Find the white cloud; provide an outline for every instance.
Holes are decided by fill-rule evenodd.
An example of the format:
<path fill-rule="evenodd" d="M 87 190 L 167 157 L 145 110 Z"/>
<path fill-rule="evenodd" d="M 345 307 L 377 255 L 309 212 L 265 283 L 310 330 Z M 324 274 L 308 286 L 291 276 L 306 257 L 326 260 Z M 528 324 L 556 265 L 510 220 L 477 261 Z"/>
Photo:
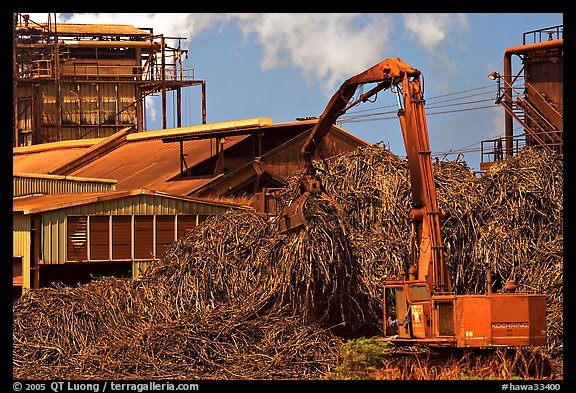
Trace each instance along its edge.
<path fill-rule="evenodd" d="M 459 29 L 468 27 L 468 17 L 464 14 L 421 13 L 415 13 L 411 14 L 404 14 L 403 18 L 405 27 L 413 38 L 415 38 L 418 44 L 428 51 L 434 51 L 441 43 L 450 38 L 450 34 L 458 31 Z"/>
<path fill-rule="evenodd" d="M 194 38 L 199 34 L 222 23 L 226 23 L 228 19 L 227 14 L 211 13 L 139 13 L 75 13 L 65 14 L 59 13 L 57 16 L 59 22 L 85 24 L 125 24 L 134 26 L 140 28 L 152 28 L 154 34 L 162 34 L 165 36 Z M 31 19 L 39 23 L 47 21 L 49 16 L 53 19 L 53 14 L 43 13 L 30 13 Z"/>
<path fill-rule="evenodd" d="M 157 101 L 155 97 L 147 95 L 145 98 L 146 116 L 147 120 L 148 120 L 153 123 L 156 119 L 157 115 L 156 104 Z M 147 124 L 147 128 L 151 127 Z"/>
<path fill-rule="evenodd" d="M 448 49 L 453 44 L 461 41 L 456 39 L 468 28 L 468 18 L 466 14 L 456 14 L 426 13 L 420 14 L 403 14 L 404 27 L 408 32 L 408 36 L 426 51 L 431 63 L 438 69 L 449 70 L 452 72 L 458 72 L 458 62 L 453 56 L 448 54 Z"/>
<path fill-rule="evenodd" d="M 320 80 L 326 93 L 330 93 L 345 79 L 381 61 L 381 55 L 388 41 L 388 37 L 393 27 L 393 21 L 389 16 L 372 14 L 318 13 L 313 14 L 299 13 L 282 13 L 278 14 L 233 14 L 246 40 L 254 36 L 261 45 L 263 52 L 260 64 L 263 71 L 286 66 L 294 66 L 300 68 L 308 81 Z"/>

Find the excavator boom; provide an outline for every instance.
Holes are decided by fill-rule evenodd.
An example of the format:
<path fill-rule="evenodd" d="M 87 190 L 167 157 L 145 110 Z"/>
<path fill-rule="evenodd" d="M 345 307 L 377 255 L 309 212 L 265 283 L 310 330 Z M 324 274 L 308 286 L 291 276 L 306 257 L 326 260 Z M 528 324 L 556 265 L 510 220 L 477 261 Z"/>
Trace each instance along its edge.
<path fill-rule="evenodd" d="M 504 293 L 492 293 L 490 274 L 487 270 L 487 295 L 456 295 L 453 291 L 442 242 L 441 222 L 443 215 L 438 206 L 424 105 L 424 99 L 421 72 L 397 58 L 390 58 L 345 81 L 332 97 L 300 151 L 304 160 L 305 169 L 298 190 L 300 194 L 293 199 L 278 217 L 280 232 L 287 232 L 308 225 L 303 211 L 307 200 L 312 194 L 326 194 L 312 161 L 317 148 L 338 118 L 354 105 L 364 102 L 381 91 L 389 89 L 397 94 L 399 108 L 397 112 L 402 131 L 407 156 L 412 198 L 409 214 L 412 224 L 412 253 L 407 275 L 402 271 L 399 277 L 384 278 L 383 314 L 385 339 L 411 344 L 415 343 L 444 346 L 472 347 L 546 345 L 546 295 L 518 293 L 514 282 L 507 283 Z M 374 87 L 351 102 L 359 87 L 369 83 L 376 83 Z M 393 292 L 394 307 L 388 314 L 387 292 Z M 388 319 L 395 321 L 396 331 L 389 334 Z"/>
<path fill-rule="evenodd" d="M 408 158 L 413 199 L 413 207 L 411 214 L 420 242 L 418 269 L 419 278 L 427 280 L 431 287 L 447 290 L 451 289 L 450 281 L 444 264 L 440 230 L 440 213 L 437 205 L 424 108 L 424 102 L 420 79 L 422 73 L 399 58 L 389 58 L 346 80 L 332 97 L 301 149 L 301 153 L 304 160 L 305 169 L 300 189 L 302 193 L 281 214 L 280 231 L 286 232 L 307 224 L 303 214 L 305 201 L 310 194 L 322 192 L 322 187 L 316 173 L 312 160 L 318 146 L 341 115 L 354 105 L 366 101 L 379 92 L 388 89 L 397 89 L 398 94 L 402 94 L 405 105 L 398 112 Z M 359 96 L 354 102 L 350 102 L 359 87 L 369 83 L 377 83 L 374 87 Z"/>

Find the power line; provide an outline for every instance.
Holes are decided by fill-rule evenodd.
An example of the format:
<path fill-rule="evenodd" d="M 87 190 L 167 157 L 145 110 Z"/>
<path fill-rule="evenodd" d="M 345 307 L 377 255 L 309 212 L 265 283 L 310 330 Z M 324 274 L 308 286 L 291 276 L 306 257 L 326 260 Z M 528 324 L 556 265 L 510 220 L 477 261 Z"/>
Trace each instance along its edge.
<path fill-rule="evenodd" d="M 385 120 L 397 119 L 396 115 L 387 117 L 383 115 L 395 114 L 397 111 L 391 111 L 387 112 L 382 112 L 366 115 L 362 115 L 355 118 L 354 117 L 350 117 L 343 119 L 339 119 L 338 122 L 339 124 L 350 123 L 354 123 Z M 459 109 L 442 111 L 434 112 L 427 112 L 426 115 L 429 116 L 452 113 L 463 112 L 484 109 L 497 108 L 497 105 L 487 105 L 483 106 Z M 435 107 L 435 109 L 444 107 L 448 107 L 458 105 L 467 105 L 470 103 L 462 103 L 445 106 Z M 380 117 L 368 119 L 368 117 L 372 117 L 375 116 L 384 116 Z"/>
<path fill-rule="evenodd" d="M 489 87 L 493 88 L 495 86 L 489 85 L 481 87 L 465 90 L 457 92 L 440 95 L 433 97 L 427 98 L 425 102 L 429 103 L 434 100 L 440 98 L 452 96 L 456 95 L 485 89 Z M 368 112 L 380 109 L 392 108 L 396 108 L 396 104 L 390 104 L 392 105 L 381 106 L 360 110 L 352 111 L 347 113 L 347 115 L 351 115 Z M 447 100 L 439 101 L 436 103 L 448 102 L 453 101 L 464 98 L 468 98 L 476 96 L 489 94 L 492 92 L 486 92 L 473 94 Z"/>
<path fill-rule="evenodd" d="M 397 110 L 372 112 L 378 109 L 383 109 L 396 107 L 396 105 L 388 105 L 362 110 L 354 111 L 340 117 L 338 121 L 340 124 L 366 121 L 385 120 L 397 118 L 395 116 L 374 118 L 374 117 L 395 114 Z M 483 102 L 493 101 L 492 97 L 491 99 L 473 100 L 455 103 L 447 105 L 441 105 L 427 106 L 426 109 L 435 109 L 454 106 L 467 105 Z M 469 92 L 481 90 L 491 86 L 485 86 L 481 87 L 447 94 L 437 96 L 427 99 L 427 103 L 435 99 L 457 95 Z M 429 115 L 459 112 L 470 110 L 475 110 L 488 108 L 498 106 L 495 102 L 493 106 L 484 106 L 452 111 L 436 112 L 428 112 Z M 487 94 L 488 92 L 484 93 L 476 93 L 446 100 L 439 101 L 436 103 L 444 103 Z M 372 116 L 372 120 L 368 118 Z"/>
<path fill-rule="evenodd" d="M 447 114 L 488 109 L 492 109 L 499 106 L 494 98 L 485 98 L 470 100 L 470 98 L 482 96 L 493 93 L 493 91 L 482 91 L 494 87 L 492 84 L 480 87 L 436 96 L 426 99 L 426 115 L 430 116 Z M 395 104 L 383 106 L 350 112 L 340 117 L 338 121 L 339 124 L 348 123 L 354 123 L 397 119 L 397 108 Z M 466 146 L 441 152 L 432 152 L 432 156 L 437 158 L 440 157 L 444 158 L 449 155 L 482 152 L 482 142 L 477 142 Z M 487 102 L 494 102 L 490 105 L 480 105 Z M 458 108 L 456 107 L 471 106 L 464 108 Z"/>

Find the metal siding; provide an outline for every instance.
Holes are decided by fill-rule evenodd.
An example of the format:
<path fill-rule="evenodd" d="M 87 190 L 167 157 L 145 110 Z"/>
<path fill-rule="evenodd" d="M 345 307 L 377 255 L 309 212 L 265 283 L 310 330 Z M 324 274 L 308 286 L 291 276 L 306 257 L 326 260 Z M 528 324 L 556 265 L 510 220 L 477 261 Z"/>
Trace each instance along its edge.
<path fill-rule="evenodd" d="M 31 239 L 31 216 L 15 213 L 13 215 L 13 256 L 22 256 L 22 268 L 23 288 L 30 288 L 30 257 L 31 249 L 30 251 Z"/>
<path fill-rule="evenodd" d="M 126 199 L 119 200 L 120 205 L 121 203 L 122 209 L 122 214 L 133 214 L 134 207 L 134 203 L 133 202 L 130 198 L 126 198 Z"/>
<path fill-rule="evenodd" d="M 115 199 L 104 203 L 104 205 L 108 205 L 109 207 L 108 209 L 112 215 L 116 215 L 120 214 L 118 206 L 118 201 L 119 200 Z"/>
<path fill-rule="evenodd" d="M 132 208 L 131 210 L 132 214 L 137 215 L 144 214 L 141 212 L 142 208 L 142 204 L 140 201 L 136 200 L 137 201 L 132 201 Z"/>
<path fill-rule="evenodd" d="M 146 196 L 141 196 L 141 202 L 144 207 L 144 211 L 141 213 L 146 214 L 154 214 L 156 211 L 156 207 L 154 203 L 154 198 L 153 196 L 145 195 Z"/>
<path fill-rule="evenodd" d="M 119 121 L 124 124 L 136 124 L 136 105 L 132 105 L 136 99 L 136 84 L 119 84 L 118 86 L 119 90 L 120 108 L 124 110 L 120 114 Z"/>
<path fill-rule="evenodd" d="M 62 179 L 57 179 L 13 176 L 13 197 L 34 194 L 49 194 L 64 193 L 87 192 L 96 192 L 114 190 L 115 186 L 111 183 L 105 183 L 85 181 L 81 181 Z"/>
<path fill-rule="evenodd" d="M 114 124 L 116 121 L 114 115 L 118 112 L 117 103 L 117 98 L 116 85 L 108 84 L 99 85 L 100 93 L 100 112 L 101 116 L 100 118 L 101 124 Z"/>
<path fill-rule="evenodd" d="M 72 207 L 43 213 L 42 218 L 42 258 L 44 263 L 64 263 L 66 259 L 67 242 L 66 225 L 66 217 L 70 215 L 87 215 L 91 216 L 106 215 L 136 215 L 140 214 L 159 215 L 171 215 L 180 214 L 193 216 L 193 221 L 202 222 L 209 215 L 218 212 L 222 212 L 230 208 L 215 206 L 196 202 L 170 199 L 159 196 L 137 195 L 132 197 L 122 198 L 120 202 L 113 200 Z M 14 213 L 14 253 L 18 250 L 22 250 L 25 262 L 29 264 L 30 228 L 29 216 Z M 24 233 L 16 230 L 23 225 L 28 225 Z M 21 224 L 17 220 L 17 216 L 21 216 Z"/>
<path fill-rule="evenodd" d="M 528 58 L 526 59 L 525 74 L 529 81 L 537 91 L 544 94 L 555 104 L 559 104 L 563 105 L 563 62 L 561 58 L 556 62 L 552 62 L 541 59 L 535 62 Z"/>
<path fill-rule="evenodd" d="M 39 85 L 40 105 L 40 111 L 41 121 L 40 119 L 42 125 L 51 125 L 56 124 L 57 115 L 56 94 L 55 86 L 51 85 Z"/>
<path fill-rule="evenodd" d="M 87 84 L 80 84 L 81 108 L 81 114 L 80 118 L 81 124 L 90 125 L 98 125 L 98 98 L 97 85 Z"/>
<path fill-rule="evenodd" d="M 43 214 L 41 219 L 42 235 L 42 254 L 40 257 L 44 263 L 51 264 L 64 263 L 66 258 L 65 252 L 66 250 L 65 244 L 66 240 L 66 235 L 65 214 L 61 209 L 53 212 L 47 212 Z"/>
<path fill-rule="evenodd" d="M 62 91 L 63 93 L 61 101 L 62 113 L 62 125 L 78 125 L 80 122 L 80 116 L 79 109 L 80 101 L 78 93 L 76 84 L 62 84 Z"/>
<path fill-rule="evenodd" d="M 161 203 L 159 203 L 158 199 L 160 199 L 156 196 L 151 196 L 149 197 L 150 201 L 150 206 L 152 207 L 152 211 L 151 214 L 157 213 L 155 212 L 161 213 Z"/>
<path fill-rule="evenodd" d="M 103 205 L 107 206 L 107 209 L 102 209 L 104 210 L 108 210 L 110 214 L 114 215 L 118 214 L 117 204 L 117 200 L 111 200 L 109 201 L 103 202 Z"/>
<path fill-rule="evenodd" d="M 66 261 L 67 238 L 66 227 L 66 216 L 64 210 L 58 215 L 56 217 L 56 225 L 58 244 L 58 253 L 56 263 L 62 263 Z"/>

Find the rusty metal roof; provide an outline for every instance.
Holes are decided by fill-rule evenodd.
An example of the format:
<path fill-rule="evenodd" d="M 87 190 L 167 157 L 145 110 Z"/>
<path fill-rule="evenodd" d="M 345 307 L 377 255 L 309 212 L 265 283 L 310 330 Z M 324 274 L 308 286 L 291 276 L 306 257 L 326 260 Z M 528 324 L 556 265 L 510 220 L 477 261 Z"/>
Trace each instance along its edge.
<path fill-rule="evenodd" d="M 77 140 L 54 142 L 28 146 L 13 148 L 13 172 L 48 174 L 51 168 L 61 163 L 80 155 L 104 138 L 99 139 Z"/>
<path fill-rule="evenodd" d="M 117 190 L 127 190 L 139 188 L 145 188 L 185 195 L 189 193 L 201 185 L 211 180 L 210 178 L 188 181 L 167 182 L 168 180 L 180 174 L 180 147 L 178 143 L 164 143 L 158 139 L 150 139 L 127 142 L 106 154 L 69 173 L 72 176 L 117 179 Z M 214 153 L 213 141 L 207 140 L 183 141 L 183 149 L 188 167 L 210 158 Z M 231 147 L 248 136 L 230 137 L 225 146 Z"/>
<path fill-rule="evenodd" d="M 51 33 L 55 32 L 59 35 L 68 36 L 110 35 L 123 36 L 151 36 L 150 31 L 142 30 L 131 25 L 121 24 L 86 24 L 64 23 L 51 24 Z M 46 29 L 48 28 L 48 23 L 39 23 L 37 24 L 30 24 L 29 27 L 38 27 L 38 25 Z M 20 23 L 19 28 L 22 28 L 24 25 Z"/>
<path fill-rule="evenodd" d="M 163 139 L 171 136 L 180 137 L 195 134 L 204 134 L 204 132 L 193 127 L 136 133 L 120 132 L 116 135 L 101 139 L 96 143 L 81 148 L 71 144 L 53 145 L 51 149 L 26 153 L 26 149 L 14 150 L 14 172 L 41 173 L 52 173 L 77 177 L 113 179 L 117 180 L 116 190 L 123 191 L 144 188 L 179 195 L 188 195 L 217 179 L 219 175 L 198 177 L 176 181 L 170 180 L 180 175 L 180 143 L 164 143 Z M 205 128 L 216 133 L 227 132 L 234 129 L 245 127 L 246 135 L 231 135 L 227 137 L 224 153 L 230 148 L 250 137 L 256 130 L 266 130 L 283 135 L 289 130 L 305 130 L 314 126 L 318 119 L 274 124 L 269 121 L 256 118 L 245 124 L 237 121 L 207 124 Z M 210 139 L 182 140 L 183 151 L 187 167 L 191 168 L 215 156 L 214 141 Z M 354 139 L 360 140 L 342 129 L 334 126 L 339 131 Z"/>
<path fill-rule="evenodd" d="M 160 192 L 144 189 L 137 189 L 126 191 L 109 191 L 89 193 L 46 194 L 29 195 L 21 197 L 13 198 L 13 212 L 21 212 L 25 214 L 33 214 L 87 204 L 108 201 L 138 195 L 146 195 L 159 196 L 187 201 L 227 207 L 246 207 L 239 204 L 228 202 L 218 201 L 208 198 L 194 198 Z"/>

